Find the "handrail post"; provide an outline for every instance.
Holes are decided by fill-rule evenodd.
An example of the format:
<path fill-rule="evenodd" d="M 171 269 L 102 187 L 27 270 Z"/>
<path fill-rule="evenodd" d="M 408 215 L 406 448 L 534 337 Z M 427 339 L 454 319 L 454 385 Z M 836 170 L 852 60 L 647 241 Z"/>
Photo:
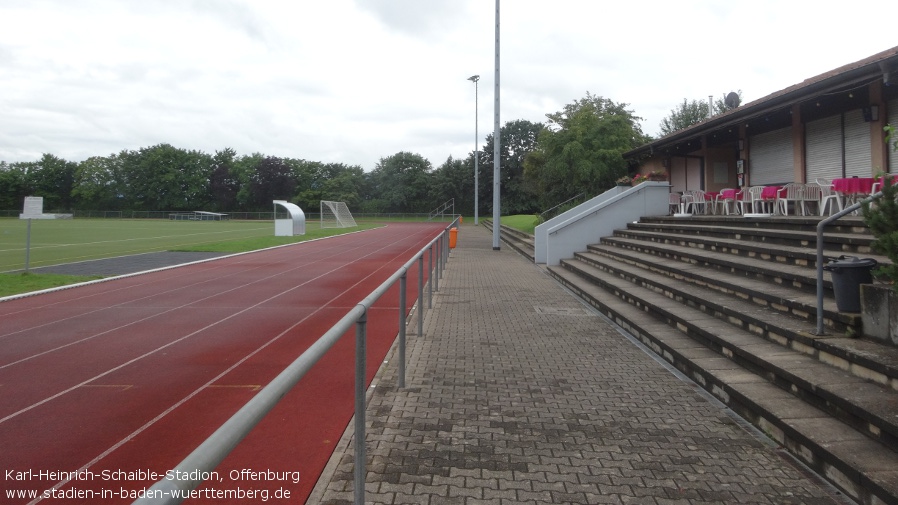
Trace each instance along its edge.
<path fill-rule="evenodd" d="M 417 335 L 419 338 L 423 336 L 423 312 L 424 306 L 423 289 L 424 277 L 423 266 L 424 258 L 422 253 L 418 260 L 418 330 Z"/>
<path fill-rule="evenodd" d="M 439 292 L 439 282 L 442 275 L 440 266 L 441 258 L 440 260 L 442 241 L 442 234 L 438 239 L 433 251 L 436 256 L 434 260 L 434 287 L 435 291 Z"/>
<path fill-rule="evenodd" d="M 882 192 L 878 192 L 856 203 L 825 219 L 820 221 L 817 226 L 817 256 L 816 260 L 817 264 L 817 313 L 816 322 L 817 322 L 815 335 L 821 336 L 825 335 L 824 324 L 824 317 L 823 260 L 824 262 L 823 253 L 824 248 L 823 233 L 825 226 L 863 207 L 863 204 L 872 202 L 877 199 L 883 197 Z"/>
<path fill-rule="evenodd" d="M 364 505 L 365 498 L 366 461 L 365 402 L 366 390 L 365 386 L 366 378 L 366 336 L 367 308 L 356 322 L 356 356 L 355 399 L 355 430 L 354 473 L 354 505 Z"/>
<path fill-rule="evenodd" d="M 816 335 L 820 336 L 824 335 L 824 313 L 823 300 L 824 296 L 823 285 L 823 229 L 825 225 L 825 220 L 819 222 L 817 228 L 816 272 Z"/>
<path fill-rule="evenodd" d="M 406 300 L 407 274 L 405 271 L 400 278 L 399 311 L 399 359 L 398 370 L 399 374 L 398 383 L 398 388 L 405 388 L 406 342 Z"/>
<path fill-rule="evenodd" d="M 450 252 L 449 241 L 450 243 L 450 231 L 447 229 L 444 233 L 445 241 L 444 239 L 443 254 L 443 260 L 442 264 L 443 270 L 445 270 L 447 262 L 448 257 Z"/>
<path fill-rule="evenodd" d="M 428 308 L 432 310 L 433 292 L 434 275 L 433 260 L 433 246 L 431 246 L 428 251 L 428 274 L 429 278 L 428 281 L 429 301 Z"/>
<path fill-rule="evenodd" d="M 284 369 L 279 374 L 177 465 L 177 469 L 185 472 L 199 470 L 206 472 L 213 470 L 316 363 L 356 325 L 355 402 L 354 429 L 355 433 L 354 503 L 363 505 L 365 500 L 366 460 L 366 406 L 367 310 L 399 280 L 401 284 L 407 280 L 407 271 L 417 260 L 419 268 L 419 334 L 423 334 L 423 315 L 424 251 L 428 250 L 430 267 L 429 279 L 437 280 L 433 273 L 433 254 L 440 236 L 435 237 L 411 259 L 357 305 L 353 307 L 304 352 Z M 173 490 L 193 490 L 202 483 L 202 479 L 184 480 L 172 480 L 163 478 L 153 484 L 148 495 L 135 500 L 132 505 L 165 505 L 181 503 L 182 499 Z M 400 312 L 400 325 L 405 328 L 407 293 Z M 158 493 L 168 498 L 150 498 Z M 430 300 L 432 307 L 432 289 L 431 285 Z"/>
<path fill-rule="evenodd" d="M 438 262 L 437 260 L 439 275 L 439 279 L 442 280 L 445 261 L 444 262 L 445 254 L 445 250 L 447 239 L 446 240 L 447 234 L 445 230 L 441 236 L 438 251 Z"/>

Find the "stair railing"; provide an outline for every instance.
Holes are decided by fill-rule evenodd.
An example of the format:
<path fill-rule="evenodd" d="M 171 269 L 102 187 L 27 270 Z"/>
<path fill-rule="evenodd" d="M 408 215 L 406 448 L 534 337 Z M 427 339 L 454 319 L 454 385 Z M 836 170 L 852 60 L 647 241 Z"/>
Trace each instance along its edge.
<path fill-rule="evenodd" d="M 455 206 L 454 197 L 439 206 L 435 210 L 430 211 L 428 221 L 431 221 L 438 216 L 442 219 L 446 211 L 452 209 L 451 215 L 454 219 L 455 215 Z"/>
<path fill-rule="evenodd" d="M 882 192 L 878 192 L 870 196 L 819 222 L 817 226 L 817 257 L 816 261 L 817 275 L 817 326 L 814 334 L 820 336 L 825 335 L 824 324 L 824 312 L 823 301 L 824 297 L 823 278 L 823 264 L 824 260 L 823 249 L 823 231 L 826 226 L 850 213 L 857 211 L 862 208 L 865 203 L 870 203 L 883 196 Z"/>
<path fill-rule="evenodd" d="M 550 212 L 551 213 L 564 206 L 574 201 L 579 199 L 586 194 L 582 191 L 581 193 L 562 202 L 543 212 L 539 216 L 539 222 L 544 222 L 550 218 L 555 216 L 550 216 Z"/>

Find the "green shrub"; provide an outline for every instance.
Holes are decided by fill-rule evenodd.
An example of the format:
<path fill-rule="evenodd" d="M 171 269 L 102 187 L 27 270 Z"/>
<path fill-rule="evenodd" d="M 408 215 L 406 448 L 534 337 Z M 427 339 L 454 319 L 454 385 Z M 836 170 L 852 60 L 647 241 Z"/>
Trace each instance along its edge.
<path fill-rule="evenodd" d="M 892 264 L 879 266 L 876 271 L 877 275 L 887 278 L 891 283 L 894 290 L 898 293 L 898 185 L 893 184 L 893 178 L 886 175 L 883 179 L 881 191 L 883 196 L 872 205 L 864 203 L 863 210 L 864 221 L 870 229 L 875 239 L 871 246 L 874 251 L 888 257 Z M 894 139 L 895 127 L 889 125 L 884 128 L 887 132 L 886 142 Z M 898 140 L 894 140 L 892 147 L 898 152 Z"/>

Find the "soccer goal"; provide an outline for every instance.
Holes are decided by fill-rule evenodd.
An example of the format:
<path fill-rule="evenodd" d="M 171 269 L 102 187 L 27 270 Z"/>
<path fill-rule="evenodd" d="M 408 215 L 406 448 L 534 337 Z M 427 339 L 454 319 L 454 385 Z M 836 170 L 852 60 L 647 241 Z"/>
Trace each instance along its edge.
<path fill-rule="evenodd" d="M 345 202 L 325 201 L 320 201 L 321 228 L 342 228 L 355 227 L 357 225 Z"/>

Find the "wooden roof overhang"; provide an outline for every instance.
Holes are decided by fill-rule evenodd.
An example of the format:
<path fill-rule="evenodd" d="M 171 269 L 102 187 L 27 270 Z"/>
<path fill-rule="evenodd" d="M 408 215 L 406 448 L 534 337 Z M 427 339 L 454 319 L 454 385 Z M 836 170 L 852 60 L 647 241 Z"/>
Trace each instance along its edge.
<path fill-rule="evenodd" d="M 725 144 L 738 140 L 740 128 L 744 125 L 748 136 L 790 126 L 793 108 L 797 103 L 801 108 L 803 118 L 812 118 L 845 108 L 846 100 L 856 100 L 857 107 L 864 107 L 870 104 L 867 88 L 869 84 L 881 79 L 887 87 L 891 85 L 890 94 L 898 95 L 898 75 L 894 80 L 889 77 L 898 69 L 898 46 L 854 63 L 840 67 L 698 123 L 624 153 L 624 159 L 637 159 L 649 156 L 668 156 L 683 155 L 701 149 L 703 140 L 709 146 Z"/>

